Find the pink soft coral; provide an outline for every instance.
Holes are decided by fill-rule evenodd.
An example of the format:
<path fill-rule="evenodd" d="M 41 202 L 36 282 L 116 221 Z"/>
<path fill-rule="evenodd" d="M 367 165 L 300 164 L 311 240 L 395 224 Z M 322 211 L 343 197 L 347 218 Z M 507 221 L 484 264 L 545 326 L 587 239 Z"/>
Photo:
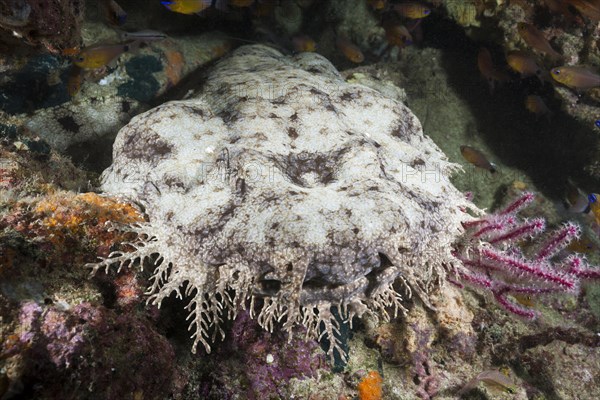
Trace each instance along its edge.
<path fill-rule="evenodd" d="M 561 251 L 574 239 L 579 237 L 580 231 L 578 225 L 567 223 L 548 234 L 546 238 L 535 243 L 525 252 L 519 247 L 519 242 L 539 236 L 546 228 L 545 221 L 542 217 L 524 221 L 517 216 L 518 212 L 531 203 L 535 196 L 531 193 L 526 193 L 502 210 L 481 219 L 462 223 L 466 230 L 463 241 L 457 246 L 453 254 L 463 264 L 456 269 L 456 276 L 460 279 L 451 281 L 460 286 L 464 283 L 489 290 L 500 305 L 511 313 L 530 319 L 536 317 L 536 312 L 511 300 L 508 295 L 532 295 L 556 292 L 565 292 L 578 293 L 581 279 L 600 279 L 600 269 L 589 267 L 583 259 L 574 255 L 562 256 Z"/>

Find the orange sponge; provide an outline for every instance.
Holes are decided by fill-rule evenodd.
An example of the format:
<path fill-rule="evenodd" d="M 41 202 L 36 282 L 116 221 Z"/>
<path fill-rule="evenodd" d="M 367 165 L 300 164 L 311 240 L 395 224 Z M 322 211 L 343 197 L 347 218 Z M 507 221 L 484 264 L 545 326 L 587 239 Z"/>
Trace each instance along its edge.
<path fill-rule="evenodd" d="M 382 400 L 382 384 L 383 380 L 380 374 L 376 371 L 370 371 L 361 381 L 358 386 L 359 400 Z"/>

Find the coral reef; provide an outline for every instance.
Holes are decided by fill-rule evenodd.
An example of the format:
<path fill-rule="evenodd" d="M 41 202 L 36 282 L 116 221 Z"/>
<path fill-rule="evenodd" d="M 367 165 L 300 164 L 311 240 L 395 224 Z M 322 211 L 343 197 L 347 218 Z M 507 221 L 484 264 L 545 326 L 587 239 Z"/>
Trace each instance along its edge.
<path fill-rule="evenodd" d="M 111 199 L 105 199 L 93 193 L 88 193 L 76 195 L 72 192 L 56 191 L 34 199 L 23 199 L 19 202 L 11 205 L 10 210 L 0 217 L 0 227 L 7 229 L 2 235 L 10 236 L 10 232 L 36 242 L 36 248 L 44 254 L 43 259 L 50 264 L 58 264 L 62 263 L 75 264 L 84 262 L 90 252 L 108 253 L 110 241 L 115 239 L 115 234 L 107 231 L 103 224 L 107 221 L 130 223 L 142 220 L 141 215 L 130 205 L 122 204 Z"/>
<path fill-rule="evenodd" d="M 571 345 L 558 340 L 545 345 L 530 349 L 524 353 L 522 361 L 526 371 L 533 379 L 537 383 L 558 398 L 576 398 L 582 394 L 590 398 L 600 397 L 600 388 L 597 383 L 600 378 L 600 366 L 598 362 L 600 356 L 598 346 L 587 346 L 580 344 Z M 557 386 L 551 387 L 545 382 L 556 382 Z"/>
<path fill-rule="evenodd" d="M 0 394 L 7 397 L 30 397 L 44 399 L 75 397 L 86 398 L 123 398 L 134 394 L 148 398 L 163 398 L 171 389 L 174 370 L 174 354 L 171 346 L 152 324 L 153 320 L 142 313 L 137 314 L 135 306 L 142 300 L 141 287 L 134 276 L 123 274 L 113 281 L 89 280 L 89 271 L 81 267 L 95 253 L 109 254 L 112 241 L 127 239 L 107 231 L 104 223 L 109 220 L 123 223 L 141 221 L 141 215 L 131 206 L 91 193 L 75 194 L 76 189 L 86 188 L 88 175 L 74 167 L 67 159 L 58 155 L 40 140 L 15 127 L 10 144 L 0 140 L 0 311 L 2 316 L 0 326 L 0 378 L 3 382 Z M 107 298 L 106 304 L 114 303 L 113 310 L 98 304 L 103 297 Z M 156 369 L 165 370 L 165 375 L 153 378 Z"/>
<path fill-rule="evenodd" d="M 208 365 L 203 368 L 205 372 L 199 392 L 206 398 L 234 398 L 238 396 L 249 399 L 261 399 L 273 397 L 282 398 L 292 398 L 292 380 L 302 381 L 310 378 L 314 379 L 328 370 L 327 364 L 315 341 L 303 341 L 302 332 L 298 332 L 290 342 L 281 331 L 270 333 L 263 330 L 256 320 L 251 319 L 248 311 L 242 311 L 233 323 L 228 336 L 209 361 Z M 231 360 L 223 364 L 222 360 Z M 234 384 L 232 380 L 240 381 Z"/>
<path fill-rule="evenodd" d="M 384 35 L 384 30 L 376 16 L 368 6 L 366 1 L 359 0 L 341 1 L 329 1 L 326 5 L 328 14 L 335 16 L 338 21 L 336 29 L 338 35 L 343 35 L 351 39 L 361 47 L 365 49 L 371 48 L 374 44 L 379 46 L 383 39 Z"/>
<path fill-rule="evenodd" d="M 497 362 L 509 364 L 515 366 L 516 370 L 521 370 L 520 377 L 527 382 L 525 386 L 528 397 L 552 397 L 567 398 L 578 397 L 577 393 L 584 393 L 592 398 L 597 397 L 599 387 L 595 383 L 599 372 L 596 355 L 600 341 L 597 334 L 573 326 L 564 326 L 564 321 L 562 325 L 545 327 L 534 333 L 522 333 L 509 343 L 501 339 L 496 357 Z"/>
<path fill-rule="evenodd" d="M 81 28 L 84 16 L 85 1 L 81 0 L 9 0 L 0 2 L 0 43 L 14 48 L 15 44 L 23 43 L 33 46 L 42 46 L 48 51 L 55 53 L 72 47 L 79 46 L 81 38 Z M 15 40 L 18 37 L 20 41 Z"/>
<path fill-rule="evenodd" d="M 167 340 L 152 329 L 147 321 L 130 315 L 117 315 L 111 310 L 85 303 L 66 309 L 56 306 L 42 307 L 30 301 L 20 306 L 18 331 L 3 344 L 2 358 L 13 357 L 11 369 L 15 372 L 21 370 L 19 379 L 25 388 L 23 394 L 37 398 L 55 398 L 61 394 L 81 398 L 121 399 L 126 397 L 160 399 L 169 393 L 169 386 L 174 374 L 174 352 Z"/>
<path fill-rule="evenodd" d="M 422 12 L 421 5 L 410 1 L 330 0 L 237 1 L 250 7 L 212 8 L 199 15 L 173 14 L 157 1 L 117 0 L 128 16 L 117 23 L 104 10 L 108 1 L 87 1 L 80 39 L 77 23 L 56 31 L 60 4 L 73 5 L 73 1 L 46 1 L 45 11 L 26 14 L 43 2 L 28 0 L 0 0 L 0 24 L 12 21 L 12 28 L 0 29 L 0 386 L 0 398 L 89 398 L 274 399 L 345 400 L 363 398 L 407 399 L 502 398 L 521 399 L 597 397 L 599 285 L 578 283 L 598 273 L 562 250 L 540 269 L 534 259 L 552 236 L 558 244 L 575 232 L 562 221 L 577 220 L 584 234 L 567 248 L 584 252 L 592 265 L 599 262 L 589 215 L 562 212 L 559 204 L 567 178 L 586 192 L 597 192 L 598 92 L 548 84 L 550 74 L 522 79 L 504 66 L 503 52 L 526 51 L 543 71 L 559 65 L 599 65 L 597 20 L 583 6 L 592 0 L 510 0 L 430 1 L 417 21 L 405 15 Z M 537 196 L 504 227 L 540 228 L 540 217 L 560 229 L 541 238 L 489 242 L 491 235 L 472 236 L 484 226 L 491 226 L 501 210 L 475 220 L 454 205 L 466 202 L 446 181 L 452 166 L 429 139 L 466 172 L 453 175 L 452 184 L 462 192 L 472 192 L 476 205 L 495 210 L 527 189 Z M 560 295 L 503 294 L 509 308 L 515 304 L 537 319 L 516 318 L 484 290 L 463 290 L 442 282 L 452 259 L 457 270 L 489 280 L 491 287 L 524 285 L 544 291 L 550 287 Z M 125 52 L 98 69 L 73 69 L 76 54 L 104 43 L 118 45 L 139 33 L 163 38 Z M 110 151 L 115 133 L 136 114 L 172 99 L 188 100 L 164 105 L 134 121 L 120 139 L 117 164 L 139 169 L 144 176 L 111 173 L 113 197 L 86 192 L 97 186 L 97 174 L 111 163 Z M 348 324 L 350 299 L 372 306 L 386 269 L 398 277 L 391 289 L 401 294 L 404 317 L 385 321 L 390 308 L 370 310 Z M 189 352 L 188 313 L 176 297 L 198 298 L 207 292 L 204 337 L 212 352 L 198 356 Z M 331 346 L 322 322 L 297 319 L 289 323 L 287 305 L 295 302 L 329 311 L 338 350 Z M 477 71 L 477 53 L 481 45 L 488 47 L 494 68 L 509 77 L 491 94 Z M 90 276 L 83 264 L 117 251 L 127 264 L 149 266 Z M 247 42 L 267 43 L 285 54 L 316 50 L 334 63 L 340 74 L 318 56 L 300 55 L 285 57 L 271 50 L 242 50 L 213 68 L 210 61 Z M 161 256 L 167 271 L 153 288 L 165 298 L 160 309 L 146 306 L 145 286 Z M 475 146 L 499 167 L 493 175 L 465 162 L 458 150 L 463 145 Z M 458 257 L 481 266 L 484 249 L 499 257 L 494 264 L 509 273 L 461 267 L 448 251 L 458 237 Z M 523 21 L 536 28 L 562 58 L 527 41 L 518 31 Z M 396 233 L 379 240 L 390 227 L 402 227 L 404 253 L 390 261 L 386 249 Z M 528 113 L 522 102 L 531 93 L 543 100 L 552 112 L 542 118 Z M 562 296 L 564 288 L 545 279 L 574 283 L 579 296 Z M 31 29 L 46 13 L 50 34 L 43 37 Z M 534 268 L 515 277 L 511 256 Z M 289 287 L 306 264 L 300 295 Z M 347 197 L 330 194 L 342 182 L 349 185 Z M 189 276 L 202 291 L 175 285 Z M 408 301 L 402 277 L 421 300 Z M 405 104 L 419 118 L 426 137 L 410 112 L 391 100 Z M 248 219 L 257 222 L 246 230 L 234 228 Z M 249 242 L 260 244 L 266 251 L 245 250 Z M 306 247 L 308 234 L 324 246 Z M 320 222 L 302 231 L 306 218 Z M 388 123 L 387 116 L 398 114 L 400 123 Z M 182 129 L 165 138 L 169 125 Z M 328 349 L 335 357 L 331 364 L 322 352 Z M 401 126 L 390 138 L 389 124 Z M 423 235 L 437 239 L 417 244 Z M 183 227 L 184 235 L 169 235 Z M 347 351 L 347 363 L 337 355 Z"/>
<path fill-rule="evenodd" d="M 75 190 L 87 188 L 91 175 L 79 169 L 67 158 L 58 154 L 52 150 L 48 143 L 20 126 L 17 121 L 1 113 L 0 116 L 7 125 L 0 125 L 0 190 L 0 210 L 6 207 L 13 202 L 27 197 L 46 193 L 51 189 Z"/>
<path fill-rule="evenodd" d="M 342 353 L 338 337 L 339 321 L 330 311 L 335 306 L 344 320 L 368 313 L 388 319 L 386 308 L 403 309 L 400 294 L 392 287 L 396 278 L 428 304 L 427 291 L 443 277 L 442 263 L 451 260 L 450 245 L 460 232 L 460 220 L 469 217 L 458 208 L 471 206 L 446 178 L 455 169 L 422 133 L 419 123 L 405 106 L 363 86 L 346 84 L 329 62 L 317 55 L 305 52 L 291 59 L 266 46 L 250 46 L 237 49 L 232 56 L 217 65 L 206 80 L 208 84 L 187 101 L 168 103 L 135 118 L 118 136 L 114 148 L 114 162 L 102 177 L 103 192 L 140 201 L 150 222 L 123 228 L 137 234 L 133 252 L 119 251 L 94 266 L 96 270 L 114 264 L 121 266 L 142 263 L 158 252 L 150 291 L 153 304 L 159 304 L 174 291 L 179 296 L 192 295 L 190 306 L 195 349 L 200 342 L 210 352 L 210 341 L 223 334 L 222 320 L 235 317 L 239 308 L 247 307 L 262 327 L 272 332 L 277 322 L 283 320 L 283 329 L 289 333 L 297 323 L 307 327 L 307 337 L 326 337 L 332 343 L 327 354 Z"/>

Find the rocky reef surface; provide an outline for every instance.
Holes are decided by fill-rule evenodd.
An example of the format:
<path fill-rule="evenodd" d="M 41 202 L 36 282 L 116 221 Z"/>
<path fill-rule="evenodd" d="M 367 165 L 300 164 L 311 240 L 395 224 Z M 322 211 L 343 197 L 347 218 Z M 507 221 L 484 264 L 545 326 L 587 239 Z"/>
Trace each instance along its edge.
<path fill-rule="evenodd" d="M 598 98 L 598 82 L 590 86 L 574 83 L 566 83 L 558 77 L 557 69 L 574 66 L 598 77 L 600 62 L 600 52 L 598 23 L 600 19 L 600 4 L 594 0 L 545 0 L 523 1 L 444 1 L 442 4 L 449 16 L 462 27 L 467 35 L 482 46 L 486 46 L 493 50 L 494 63 L 508 74 L 510 90 L 520 93 L 524 100 L 527 95 L 538 94 L 549 107 L 549 111 L 555 114 L 559 109 L 582 125 L 582 131 L 598 133 L 600 128 Z M 584 173 L 595 180 L 599 178 L 600 151 L 596 145 L 593 149 L 594 154 L 583 167 Z M 522 65 L 510 65 L 506 58 L 513 52 L 521 52 L 532 66 L 530 71 L 524 72 Z M 536 32 L 534 39 L 523 30 L 524 24 Z"/>

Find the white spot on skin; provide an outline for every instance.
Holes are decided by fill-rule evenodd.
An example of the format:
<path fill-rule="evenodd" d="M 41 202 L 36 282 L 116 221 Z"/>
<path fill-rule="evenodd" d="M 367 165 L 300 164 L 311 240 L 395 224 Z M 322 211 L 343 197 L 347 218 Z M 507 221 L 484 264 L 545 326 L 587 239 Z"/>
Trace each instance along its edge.
<path fill-rule="evenodd" d="M 274 362 L 274 356 L 272 354 L 268 354 L 266 357 L 266 361 L 269 365 L 270 364 Z"/>

